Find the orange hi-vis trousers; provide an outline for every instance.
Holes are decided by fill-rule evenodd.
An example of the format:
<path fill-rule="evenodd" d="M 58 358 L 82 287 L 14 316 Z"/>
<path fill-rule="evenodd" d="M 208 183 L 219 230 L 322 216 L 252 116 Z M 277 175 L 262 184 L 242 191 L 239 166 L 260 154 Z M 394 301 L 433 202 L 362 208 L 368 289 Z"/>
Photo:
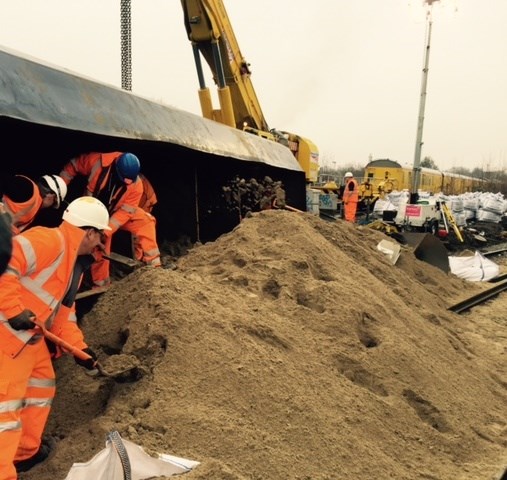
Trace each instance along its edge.
<path fill-rule="evenodd" d="M 351 222 L 355 222 L 356 218 L 357 204 L 359 203 L 356 201 L 348 201 L 344 206 L 344 216 L 346 221 Z"/>
<path fill-rule="evenodd" d="M 156 236 L 156 220 L 154 216 L 138 207 L 132 217 L 119 229 L 130 232 L 132 236 L 133 250 L 134 259 L 141 261 L 147 265 L 157 267 L 161 266 L 160 253 Z M 99 253 L 96 253 L 96 262 L 92 264 L 91 269 L 92 278 L 94 285 L 101 286 L 106 286 L 110 284 L 109 266 L 110 262 Z M 108 236 L 105 245 L 105 251 L 107 255 L 111 252 L 111 236 Z"/>
<path fill-rule="evenodd" d="M 17 480 L 17 475 L 14 463 L 29 458 L 37 453 L 55 394 L 55 376 L 49 352 L 45 343 L 43 338 L 36 343 L 26 345 L 14 359 L 0 350 L 0 480 Z"/>
<path fill-rule="evenodd" d="M 160 253 L 156 237 L 156 220 L 154 216 L 142 209 L 138 208 L 135 214 L 127 224 L 125 229 L 129 231 L 132 235 L 133 252 L 134 258 L 148 265 L 155 266 L 161 266 Z"/>

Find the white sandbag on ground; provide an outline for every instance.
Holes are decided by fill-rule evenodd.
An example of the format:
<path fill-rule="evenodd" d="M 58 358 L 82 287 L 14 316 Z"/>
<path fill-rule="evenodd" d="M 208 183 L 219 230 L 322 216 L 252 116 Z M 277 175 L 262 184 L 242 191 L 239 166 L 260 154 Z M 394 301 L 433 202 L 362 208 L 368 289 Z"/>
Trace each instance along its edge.
<path fill-rule="evenodd" d="M 488 281 L 499 275 L 499 266 L 492 261 L 483 256 L 480 252 L 476 251 L 474 256 L 449 256 L 449 264 L 451 273 L 463 279 L 471 281 Z"/>
<path fill-rule="evenodd" d="M 126 465 L 130 471 L 129 479 L 134 480 L 144 480 L 164 476 L 169 477 L 175 475 L 180 475 L 188 472 L 200 463 L 198 462 L 165 454 L 159 454 L 159 458 L 151 457 L 139 446 L 127 440 L 121 439 L 117 432 L 111 432 L 106 443 L 106 448 L 97 453 L 91 460 L 85 463 L 74 463 L 71 468 L 65 480 L 124 480 Z"/>

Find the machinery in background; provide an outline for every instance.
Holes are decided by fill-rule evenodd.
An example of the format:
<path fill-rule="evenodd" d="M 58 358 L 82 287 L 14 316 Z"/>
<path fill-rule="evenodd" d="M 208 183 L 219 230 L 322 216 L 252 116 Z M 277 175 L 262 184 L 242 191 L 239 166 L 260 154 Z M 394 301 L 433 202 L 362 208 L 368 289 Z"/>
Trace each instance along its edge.
<path fill-rule="evenodd" d="M 319 154 L 316 145 L 308 139 L 293 133 L 269 128 L 252 84 L 250 66 L 242 55 L 222 0 L 181 0 L 187 34 L 192 46 L 199 84 L 199 98 L 203 117 L 222 123 L 282 144 L 289 148 L 305 173 L 307 183 L 311 184 L 317 181 L 319 166 Z M 220 109 L 213 109 L 210 92 L 205 83 L 201 58 L 201 54 L 210 67 L 218 92 Z"/>

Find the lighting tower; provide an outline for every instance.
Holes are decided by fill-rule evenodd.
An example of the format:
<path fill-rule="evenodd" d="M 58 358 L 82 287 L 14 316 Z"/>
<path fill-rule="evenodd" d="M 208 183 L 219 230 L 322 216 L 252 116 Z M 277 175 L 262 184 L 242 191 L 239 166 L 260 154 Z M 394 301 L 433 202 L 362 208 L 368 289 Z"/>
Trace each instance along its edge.
<path fill-rule="evenodd" d="M 422 139 L 425 107 L 427 87 L 427 83 L 429 64 L 429 59 L 432 24 L 432 5 L 440 0 L 423 0 L 423 4 L 426 8 L 425 51 L 421 87 L 419 110 L 417 131 L 412 179 L 412 185 L 410 199 L 411 204 L 417 203 L 418 197 L 418 190 L 420 185 L 421 169 L 420 165 L 421 161 L 421 152 L 423 143 Z"/>

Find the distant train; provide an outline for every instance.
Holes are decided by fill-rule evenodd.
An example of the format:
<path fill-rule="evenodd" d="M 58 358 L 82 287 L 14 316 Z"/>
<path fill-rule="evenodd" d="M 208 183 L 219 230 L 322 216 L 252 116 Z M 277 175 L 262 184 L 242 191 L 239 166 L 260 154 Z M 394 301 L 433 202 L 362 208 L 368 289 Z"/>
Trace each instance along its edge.
<path fill-rule="evenodd" d="M 369 162 L 366 166 L 364 176 L 360 188 L 360 195 L 363 200 L 367 200 L 369 198 L 373 201 L 380 197 L 393 191 L 411 190 L 412 186 L 413 169 L 408 167 L 402 167 L 398 162 L 388 159 L 378 159 Z M 484 185 L 484 181 L 481 179 L 449 172 L 444 172 L 426 168 L 421 168 L 420 181 L 419 190 L 433 194 L 441 193 L 445 195 L 458 195 L 466 192 L 479 191 L 483 190 Z"/>

